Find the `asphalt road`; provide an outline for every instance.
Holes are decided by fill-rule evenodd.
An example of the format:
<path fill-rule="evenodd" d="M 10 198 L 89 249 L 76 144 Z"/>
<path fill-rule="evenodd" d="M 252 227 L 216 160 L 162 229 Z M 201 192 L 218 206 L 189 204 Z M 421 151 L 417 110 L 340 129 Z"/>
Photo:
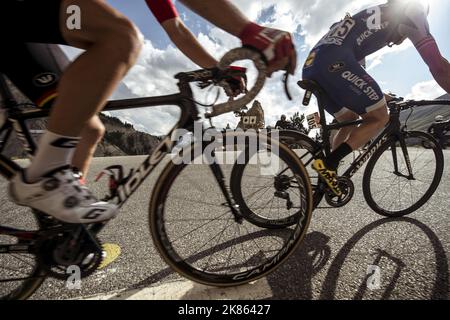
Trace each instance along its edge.
<path fill-rule="evenodd" d="M 178 276 L 162 261 L 152 242 L 148 225 L 148 206 L 153 184 L 161 169 L 160 167 L 126 204 L 118 218 L 110 222 L 100 236 L 104 242 L 120 244 L 122 252 L 119 258 L 109 267 L 84 280 L 80 290 L 67 290 L 64 282 L 48 279 L 34 295 L 33 299 L 67 299 L 109 294 L 122 291 L 120 296 L 113 294 L 102 298 L 127 298 L 127 291 L 136 292 L 148 287 L 153 298 L 192 298 L 205 297 L 235 299 L 420 299 L 447 299 L 449 295 L 449 267 L 448 256 L 450 252 L 450 168 L 450 151 L 445 151 L 446 165 L 442 182 L 434 197 L 421 209 L 407 217 L 393 220 L 384 219 L 369 208 L 364 200 L 361 188 L 362 171 L 354 177 L 356 192 L 354 198 L 346 207 L 338 209 L 320 208 L 315 211 L 304 242 L 288 260 L 272 274 L 250 286 L 230 289 L 214 289 L 193 284 Z M 220 215 L 219 209 L 211 209 L 211 204 L 220 201 L 215 198 L 214 186 L 205 179 L 207 172 L 195 167 L 190 174 L 192 178 L 178 187 L 174 197 L 187 198 L 191 202 L 174 201 L 171 210 L 187 218 L 192 211 L 187 204 L 195 205 L 200 215 L 213 211 Z M 2 193 L 1 225 L 23 226 L 29 215 L 26 210 L 10 205 Z M 127 167 L 136 166 L 142 161 L 143 157 L 95 158 L 90 176 L 91 180 L 94 173 L 111 164 L 122 164 Z M 198 244 L 206 238 L 207 234 L 202 235 L 189 239 L 189 243 Z M 378 187 L 381 191 L 395 188 L 380 180 Z M 174 227 L 173 233 L 183 233 L 185 229 Z M 92 188 L 98 193 L 103 189 L 94 184 Z M 379 277 L 371 277 L 373 266 L 377 267 L 374 274 Z M 406 190 L 413 187 L 406 185 L 399 186 Z M 393 191 L 386 194 L 397 199 Z M 5 191 L 5 184 L 2 180 L 0 188 Z"/>

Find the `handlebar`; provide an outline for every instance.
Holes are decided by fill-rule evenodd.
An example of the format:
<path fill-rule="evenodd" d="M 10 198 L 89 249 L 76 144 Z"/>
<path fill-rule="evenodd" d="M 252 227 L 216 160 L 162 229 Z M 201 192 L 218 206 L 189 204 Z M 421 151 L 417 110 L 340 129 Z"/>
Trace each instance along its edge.
<path fill-rule="evenodd" d="M 248 104 L 257 96 L 264 86 L 267 76 L 266 70 L 267 68 L 265 63 L 260 53 L 251 49 L 245 48 L 237 48 L 228 52 L 221 60 L 218 65 L 219 70 L 224 70 L 236 61 L 245 60 L 251 60 L 254 64 L 258 72 L 258 75 L 255 84 L 251 90 L 249 90 L 247 94 L 241 98 L 216 105 L 211 108 L 213 108 L 212 112 L 206 114 L 205 117 L 210 118 L 234 111 L 239 111 L 240 109 Z"/>
<path fill-rule="evenodd" d="M 394 104 L 401 110 L 405 110 L 416 107 L 423 106 L 430 106 L 445 105 L 450 106 L 450 100 L 418 100 L 420 101 L 413 100 L 409 100 L 405 101 L 399 100 L 401 101 L 393 101 L 388 103 L 390 104 Z"/>
<path fill-rule="evenodd" d="M 212 84 L 222 86 L 226 92 L 229 88 L 227 83 L 223 80 L 235 74 L 241 76 L 242 70 L 235 71 L 230 68 L 234 62 L 244 60 L 251 60 L 256 68 L 258 75 L 254 85 L 252 89 L 246 92 L 244 96 L 236 100 L 231 99 L 227 102 L 212 106 L 212 112 L 204 114 L 206 118 L 212 118 L 230 112 L 235 112 L 240 110 L 252 101 L 257 96 L 264 86 L 267 76 L 267 66 L 265 61 L 260 53 L 250 48 L 237 48 L 228 52 L 221 60 L 216 68 L 199 70 L 185 73 L 179 73 L 174 77 L 180 81 L 180 83 L 199 82 L 202 89 Z M 289 100 L 292 100 L 288 87 L 289 72 L 287 70 L 283 80 L 286 94 Z"/>

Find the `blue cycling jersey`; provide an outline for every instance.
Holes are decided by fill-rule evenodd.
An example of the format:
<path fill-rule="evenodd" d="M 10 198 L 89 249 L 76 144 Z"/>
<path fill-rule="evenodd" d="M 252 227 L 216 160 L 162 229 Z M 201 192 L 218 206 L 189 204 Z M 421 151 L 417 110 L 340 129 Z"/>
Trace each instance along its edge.
<path fill-rule="evenodd" d="M 394 0 L 387 4 L 371 7 L 352 16 L 348 15 L 341 21 L 333 25 L 330 30 L 317 44 L 311 52 L 303 68 L 303 78 L 316 81 L 329 95 L 325 98 L 325 107 L 327 111 L 337 117 L 349 111 L 362 115 L 386 106 L 386 102 L 382 90 L 376 82 L 360 64 L 367 56 L 390 44 L 399 44 L 408 37 L 420 52 L 422 48 L 429 48 L 434 41 L 429 32 L 426 9 L 419 3 L 415 2 L 406 3 Z M 436 54 L 422 56 L 429 57 L 427 63 L 431 64 Z"/>
<path fill-rule="evenodd" d="M 414 44 L 427 37 L 430 36 L 426 10 L 424 6 L 416 2 L 411 2 L 406 4 L 396 6 L 387 4 L 375 6 L 362 11 L 353 16 L 348 15 L 345 19 L 333 25 L 329 32 L 319 41 L 315 48 L 326 45 L 343 46 L 352 50 L 356 58 L 360 60 L 390 44 L 398 44 L 406 38 L 410 38 Z"/>

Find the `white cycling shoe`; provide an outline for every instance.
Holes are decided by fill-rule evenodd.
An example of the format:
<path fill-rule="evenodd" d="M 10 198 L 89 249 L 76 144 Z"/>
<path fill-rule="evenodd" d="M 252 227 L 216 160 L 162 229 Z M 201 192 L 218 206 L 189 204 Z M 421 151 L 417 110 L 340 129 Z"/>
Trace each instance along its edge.
<path fill-rule="evenodd" d="M 67 223 L 82 224 L 86 224 L 100 222 L 112 219 L 118 214 L 118 206 L 105 202 L 98 201 L 91 193 L 87 187 L 83 186 L 70 168 L 62 168 L 50 175 L 48 175 L 38 182 L 29 184 L 24 180 L 24 172 L 17 174 L 11 181 L 9 187 L 9 193 L 12 200 L 18 205 L 30 207 L 50 215 L 59 220 Z"/>

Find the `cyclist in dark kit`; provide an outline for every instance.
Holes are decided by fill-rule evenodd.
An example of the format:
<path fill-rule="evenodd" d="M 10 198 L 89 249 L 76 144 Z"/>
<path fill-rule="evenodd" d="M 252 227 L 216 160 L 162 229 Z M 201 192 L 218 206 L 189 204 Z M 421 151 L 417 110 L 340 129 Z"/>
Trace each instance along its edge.
<path fill-rule="evenodd" d="M 6 41 L 16 43 L 36 43 L 65 44 L 86 50 L 66 68 L 59 78 L 56 97 L 54 101 L 47 129 L 39 140 L 37 151 L 29 166 L 11 180 L 9 188 L 11 198 L 15 203 L 42 211 L 62 221 L 70 223 L 93 223 L 108 220 L 115 217 L 119 211 L 117 205 L 97 200 L 86 186 L 82 185 L 72 169 L 74 157 L 77 147 L 82 141 L 83 130 L 94 117 L 102 110 L 119 83 L 134 64 L 142 47 L 143 37 L 134 24 L 103 0 L 48 0 L 44 2 L 33 0 L 2 0 L 0 4 L 0 25 L 3 30 L 14 30 L 14 33 L 3 32 L 2 36 Z M 278 70 L 286 69 L 293 74 L 296 66 L 296 54 L 290 33 L 260 26 L 250 21 L 227 0 L 217 0 L 213 2 L 194 0 L 183 0 L 190 8 L 228 32 L 241 39 L 243 45 L 253 48 L 262 53 L 267 62 L 269 75 Z M 149 2 L 150 6 L 156 3 L 169 18 L 165 21 L 177 22 L 176 18 L 170 17 L 175 12 L 171 1 L 154 0 Z M 52 77 L 48 75 L 36 78 L 41 82 L 53 81 Z M 79 26 L 75 23 L 69 24 L 74 19 L 79 21 Z M 51 95 L 42 101 L 51 101 Z"/>

